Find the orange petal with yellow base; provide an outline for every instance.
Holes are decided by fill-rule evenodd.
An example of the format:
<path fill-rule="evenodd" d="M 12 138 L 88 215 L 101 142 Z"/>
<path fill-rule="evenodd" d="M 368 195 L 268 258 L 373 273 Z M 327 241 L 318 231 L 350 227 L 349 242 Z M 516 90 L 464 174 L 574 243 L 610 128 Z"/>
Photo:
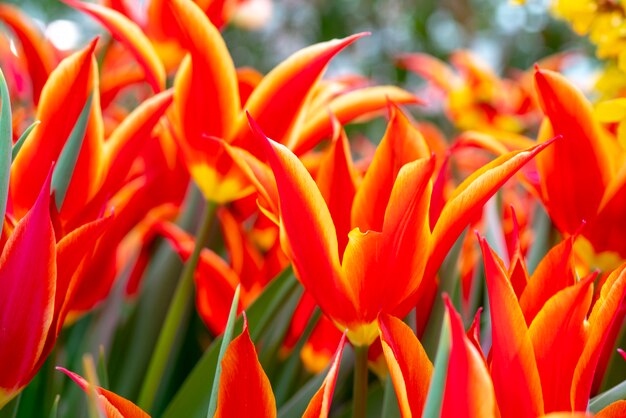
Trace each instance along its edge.
<path fill-rule="evenodd" d="M 336 230 L 329 210 L 317 186 L 306 169 L 296 156 L 284 146 L 267 138 L 250 116 L 250 124 L 258 139 L 265 148 L 268 161 L 273 171 L 278 192 L 282 246 L 289 256 L 299 279 L 320 305 L 323 311 L 343 325 L 356 318 L 354 299 L 343 276 L 339 260 Z"/>

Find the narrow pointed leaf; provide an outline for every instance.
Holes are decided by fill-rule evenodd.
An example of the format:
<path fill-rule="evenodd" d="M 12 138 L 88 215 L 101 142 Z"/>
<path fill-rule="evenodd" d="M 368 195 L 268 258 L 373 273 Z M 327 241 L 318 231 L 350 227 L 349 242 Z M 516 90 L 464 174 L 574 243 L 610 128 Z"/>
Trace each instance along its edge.
<path fill-rule="evenodd" d="M 15 160 L 27 137 L 28 137 L 32 130 L 36 128 L 40 123 L 40 121 L 35 121 L 25 130 L 19 138 L 17 142 L 13 145 L 12 152 L 12 160 Z"/>
<path fill-rule="evenodd" d="M 55 192 L 55 202 L 58 210 L 61 210 L 79 155 L 85 136 L 90 113 L 93 95 L 90 94 L 84 106 L 74 127 L 71 132 L 55 167 L 52 179 L 52 188 Z"/>
<path fill-rule="evenodd" d="M 224 331 L 217 360 L 216 370 L 211 391 L 211 394 L 209 406 L 207 414 L 207 418 L 212 418 L 215 413 L 217 406 L 217 399 L 220 377 L 222 370 L 222 360 L 227 348 L 231 342 L 234 331 L 234 327 L 236 318 L 237 310 L 239 303 L 240 286 L 237 286 L 231 306 L 225 331 Z"/>
<path fill-rule="evenodd" d="M 438 345 L 434 366 L 434 370 L 427 395 L 422 418 L 437 417 L 441 414 L 443 407 L 444 396 L 450 358 L 451 342 L 450 318 L 446 312 L 443 322 Z"/>
<path fill-rule="evenodd" d="M 8 199 L 10 174 L 12 158 L 12 133 L 13 135 L 11 107 L 8 89 L 4 75 L 0 69 L 0 104 L 1 108 L 0 113 L 0 223 L 0 233 L 4 222 L 5 213 Z"/>

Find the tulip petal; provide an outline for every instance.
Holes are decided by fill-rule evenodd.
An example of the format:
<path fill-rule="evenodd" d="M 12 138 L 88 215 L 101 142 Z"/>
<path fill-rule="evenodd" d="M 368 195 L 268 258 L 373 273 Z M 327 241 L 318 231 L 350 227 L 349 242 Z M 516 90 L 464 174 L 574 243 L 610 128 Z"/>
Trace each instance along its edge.
<path fill-rule="evenodd" d="M 145 101 L 124 119 L 112 133 L 105 144 L 105 156 L 107 177 L 102 187 L 104 193 L 114 193 L 121 185 L 128 173 L 133 162 L 152 133 L 153 129 L 172 102 L 173 98 L 172 91 L 168 90 Z"/>
<path fill-rule="evenodd" d="M 273 393 L 268 379 L 259 363 L 254 345 L 251 340 L 246 321 L 241 335 L 233 340 L 226 351 L 222 361 L 222 371 L 219 384 L 218 401 L 215 418 L 235 417 L 255 417 L 266 418 L 277 417 L 276 405 Z"/>
<path fill-rule="evenodd" d="M 461 318 L 452 305 L 447 295 L 443 295 L 451 327 L 451 346 L 441 416 L 447 418 L 482 418 L 497 417 L 497 408 L 494 387 L 484 360 L 481 354 L 465 334 Z"/>
<path fill-rule="evenodd" d="M 0 20 L 9 26 L 15 34 L 19 40 L 27 62 L 30 79 L 32 83 L 33 104 L 38 104 L 42 90 L 51 73 L 57 62 L 54 46 L 37 30 L 35 25 L 16 7 L 8 4 L 0 4 Z"/>
<path fill-rule="evenodd" d="M 289 137 L 297 133 L 295 128 L 302 124 L 305 115 L 303 111 L 306 102 L 314 86 L 320 78 L 330 60 L 343 49 L 358 39 L 367 35 L 363 33 L 350 36 L 343 39 L 325 42 L 310 46 L 295 53 L 276 67 L 264 77 L 251 94 L 246 103 L 246 110 L 257 122 L 267 136 L 283 144 L 289 144 L 293 141 Z M 261 147 L 248 127 L 245 115 L 241 116 L 233 143 L 250 151 L 255 155 L 263 155 Z"/>
<path fill-rule="evenodd" d="M 185 59 L 178 70 L 174 84 L 175 106 L 181 129 L 189 146 L 193 149 L 202 149 L 206 135 L 224 139 L 230 138 L 241 109 L 239 98 L 237 77 L 234 64 L 224 41 L 219 32 L 197 5 L 192 0 L 168 0 L 163 7 L 172 15 L 171 27 L 176 30 L 178 39 L 190 53 L 190 59 Z"/>
<path fill-rule="evenodd" d="M 526 322 L 529 326 L 537 314 L 547 301 L 559 291 L 574 284 L 576 280 L 576 274 L 574 270 L 574 263 L 572 250 L 574 237 L 573 236 L 554 246 L 541 261 L 532 275 L 526 287 L 519 300 L 520 306 L 526 319 Z"/>
<path fill-rule="evenodd" d="M 589 317 L 589 332 L 586 344 L 576 367 L 572 381 L 571 396 L 571 407 L 576 410 L 586 410 L 594 374 L 610 328 L 617 319 L 620 308 L 626 294 L 626 264 L 623 264 L 611 273 L 600 290 L 600 296 L 596 301 Z"/>
<path fill-rule="evenodd" d="M 349 321 L 355 318 L 353 297 L 349 292 L 343 276 L 339 261 L 337 235 L 330 212 L 317 186 L 306 169 L 296 156 L 284 146 L 273 141 L 266 137 L 250 116 L 250 124 L 261 143 L 265 146 L 267 157 L 274 174 L 279 195 L 281 239 L 282 247 L 292 261 L 297 277 L 320 305 L 323 311 L 346 327 Z"/>
<path fill-rule="evenodd" d="M 570 409 L 570 391 L 573 374 L 586 341 L 586 316 L 591 303 L 594 275 L 572 286 L 568 287 L 558 292 L 546 302 L 544 307 L 537 314 L 529 328 L 529 335 L 534 347 L 534 352 L 541 381 L 546 412 L 564 411 Z"/>
<path fill-rule="evenodd" d="M 421 104 L 420 100 L 410 93 L 394 86 L 376 86 L 358 89 L 341 94 L 327 103 L 326 108 L 319 111 L 311 112 L 311 118 L 305 122 L 300 133 L 292 138 L 293 142 L 287 145 L 297 155 L 301 155 L 313 148 L 323 139 L 331 136 L 333 130 L 331 118 L 329 112 L 343 125 L 363 116 L 369 116 L 385 109 L 389 102 L 400 104 Z"/>
<path fill-rule="evenodd" d="M 522 151 L 515 151 L 499 157 L 476 171 L 457 187 L 445 205 L 438 220 L 433 229 L 433 241 L 431 255 L 428 262 L 426 277 L 430 277 L 435 274 L 449 250 L 457 239 L 460 234 L 470 221 L 475 212 L 481 208 L 502 185 L 530 160 L 553 142 L 549 141 Z"/>
<path fill-rule="evenodd" d="M 337 230 L 340 255 L 344 251 L 348 241 L 348 234 L 351 229 L 350 215 L 354 197 L 356 192 L 357 174 L 354 168 L 347 136 L 337 121 L 335 125 L 337 130 L 333 141 L 323 154 L 317 174 L 316 182 L 327 204 Z"/>
<path fill-rule="evenodd" d="M 362 233 L 357 229 L 351 232 L 343 259 L 342 268 L 358 303 L 358 319 L 366 324 L 373 322 L 380 312 L 391 313 L 403 316 L 408 312 L 396 312 L 397 305 L 419 285 L 426 261 L 425 257 L 418 255 L 428 253 L 430 231 L 428 225 L 428 207 L 431 188 L 431 177 L 434 167 L 434 158 L 414 161 L 402 167 L 394 184 L 385 214 L 382 232 L 370 231 Z M 393 281 L 379 280 L 387 275 L 394 277 Z"/>
<path fill-rule="evenodd" d="M 411 329 L 399 319 L 388 315 L 381 315 L 378 320 L 380 336 L 384 354 L 398 400 L 402 417 L 421 417 L 433 371 L 433 366 L 419 341 Z"/>
<path fill-rule="evenodd" d="M 541 383 L 536 361 L 533 352 L 533 347 L 523 315 L 514 292 L 504 270 L 495 257 L 484 238 L 479 237 L 483 254 L 489 298 L 492 327 L 492 353 L 491 374 L 502 417 L 524 417 L 535 418 L 543 413 L 544 404 Z"/>
<path fill-rule="evenodd" d="M 107 418 L 148 418 L 150 416 L 130 401 L 108 390 L 96 386 L 94 388 L 100 402 L 106 414 Z M 92 385 L 79 375 L 61 367 L 57 367 L 56 369 L 64 373 L 74 381 L 81 389 L 87 393 L 91 390 Z"/>
<path fill-rule="evenodd" d="M 542 193 L 547 201 L 550 214 L 557 226 L 563 231 L 571 233 L 577 230 L 582 220 L 590 220 L 594 217 L 613 169 L 614 162 L 610 160 L 610 155 L 620 155 L 619 151 L 612 146 L 593 117 L 591 105 L 581 92 L 577 89 L 561 75 L 547 70 L 535 70 L 535 84 L 540 104 L 551 125 L 552 132 L 565 138 L 537 158 L 537 165 L 541 178 Z"/>
<path fill-rule="evenodd" d="M 64 204 L 64 210 L 69 217 L 95 193 L 100 185 L 101 155 L 103 128 L 99 105 L 99 98 L 97 84 L 97 66 L 93 55 L 95 40 L 89 46 L 65 59 L 51 74 L 42 91 L 36 119 L 41 121 L 39 127 L 31 132 L 12 165 L 10 190 L 14 210 L 19 217 L 32 205 L 36 198 L 36 191 L 40 189 L 47 175 L 47 169 L 53 161 L 57 160 L 90 94 L 94 95 L 86 135 L 75 168 L 76 175 L 72 177 Z"/>
<path fill-rule="evenodd" d="M 303 418 L 327 418 L 329 413 L 341 359 L 346 340 L 346 335 L 345 332 L 340 341 L 330 367 L 329 371 L 320 388 L 313 397 L 303 415 Z"/>
<path fill-rule="evenodd" d="M 165 70 L 158 56 L 149 40 L 138 25 L 122 14 L 112 9 L 93 3 L 86 3 L 75 0 L 62 0 L 67 4 L 90 15 L 100 22 L 113 36 L 116 39 L 124 44 L 142 67 L 148 82 L 155 93 L 162 91 L 165 86 L 166 77 Z"/>
<path fill-rule="evenodd" d="M 430 150 L 421 134 L 404 114 L 395 104 L 391 104 L 391 118 L 384 136 L 365 175 L 363 180 L 357 191 L 352 209 L 352 226 L 357 227 L 362 231 L 382 231 L 383 223 L 389 200 L 398 173 L 404 165 L 417 159 L 430 157 Z"/>
<path fill-rule="evenodd" d="M 49 174 L 33 207 L 19 222 L 5 245 L 0 258 L 0 322 L 0 358 L 2 362 L 2 369 L 0 373 L 0 390 L 15 395 L 19 389 L 26 385 L 36 372 L 35 367 L 44 348 L 44 344 L 53 322 L 57 272 L 56 265 L 56 242 L 49 212 L 49 198 L 50 176 Z M 0 394 L 0 404 L 6 403 L 10 399 L 2 399 Z"/>

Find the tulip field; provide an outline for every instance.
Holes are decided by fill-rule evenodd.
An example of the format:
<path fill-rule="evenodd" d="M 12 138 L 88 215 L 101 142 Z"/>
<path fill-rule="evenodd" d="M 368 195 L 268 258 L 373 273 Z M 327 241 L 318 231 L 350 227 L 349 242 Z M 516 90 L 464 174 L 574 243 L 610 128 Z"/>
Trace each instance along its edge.
<path fill-rule="evenodd" d="M 626 271 L 626 2 L 618 0 L 306 1 L 276 0 L 60 0 L 35 2 L 0 1 L 0 320 L 0 418 L 278 417 L 391 418 L 626 418 Z"/>

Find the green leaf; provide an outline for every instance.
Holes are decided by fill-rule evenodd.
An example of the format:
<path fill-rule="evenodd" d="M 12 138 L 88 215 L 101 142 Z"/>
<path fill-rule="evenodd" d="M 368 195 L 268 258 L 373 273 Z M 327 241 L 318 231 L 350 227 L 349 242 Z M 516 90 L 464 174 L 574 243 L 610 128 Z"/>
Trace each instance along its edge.
<path fill-rule="evenodd" d="M 596 396 L 590 400 L 589 405 L 589 409 L 593 414 L 597 413 L 604 408 L 612 403 L 617 401 L 626 399 L 626 380 L 616 386 Z"/>
<path fill-rule="evenodd" d="M 212 418 L 215 413 L 217 405 L 217 399 L 219 386 L 219 382 L 222 369 L 221 363 L 226 350 L 230 343 L 234 332 L 234 327 L 239 303 L 240 285 L 238 285 L 235 292 L 231 306 L 226 327 L 223 336 L 218 356 L 216 370 L 211 391 L 210 401 L 207 416 L 208 418 Z"/>
<path fill-rule="evenodd" d="M 258 349 L 258 358 L 265 372 L 272 381 L 277 371 L 277 364 L 279 360 L 279 351 L 282 346 L 289 327 L 292 322 L 293 315 L 300 300 L 301 300 L 304 289 L 298 286 L 284 301 L 280 310 L 274 317 L 271 328 L 264 333 L 262 338 L 256 342 Z"/>
<path fill-rule="evenodd" d="M 75 167 L 82 145 L 85 135 L 89 118 L 93 96 L 91 92 L 76 122 L 60 155 L 52 176 L 51 189 L 55 191 L 55 202 L 58 210 L 61 210 Z"/>
<path fill-rule="evenodd" d="M 56 395 L 54 400 L 53 403 L 52 407 L 50 411 L 49 418 L 58 418 L 58 410 L 60 399 L 60 395 Z"/>
<path fill-rule="evenodd" d="M 210 401 L 210 391 L 198 389 L 206 387 L 206 382 L 214 379 L 222 337 L 218 337 L 213 342 L 196 365 L 181 387 L 163 414 L 163 418 L 175 418 L 179 417 L 194 418 L 205 417 Z M 246 311 L 251 336 L 252 340 L 257 340 L 282 306 L 285 301 L 298 285 L 290 267 L 284 271 L 267 286 L 263 292 Z M 237 331 L 242 330 L 243 318 L 238 318 L 235 326 Z"/>
<path fill-rule="evenodd" d="M 110 388 L 109 378 L 107 370 L 105 355 L 105 350 L 103 345 L 99 345 L 99 351 L 97 367 L 97 375 L 100 382 L 100 386 L 106 389 Z"/>
<path fill-rule="evenodd" d="M 389 418 L 399 418 L 401 417 L 396 393 L 393 384 L 391 377 L 387 376 L 384 389 L 384 394 L 382 412 L 381 416 Z"/>
<path fill-rule="evenodd" d="M 39 121 L 35 121 L 24 131 L 18 140 L 13 146 L 12 151 L 12 160 L 14 161 L 22 147 L 25 141 L 29 135 L 41 122 Z"/>
<path fill-rule="evenodd" d="M 434 370 L 427 397 L 422 417 L 425 418 L 440 416 L 442 405 L 449 360 L 451 342 L 450 339 L 450 327 L 448 314 L 446 312 L 442 327 L 437 354 L 435 359 Z"/>
<path fill-rule="evenodd" d="M 0 221 L 0 233 L 2 230 L 8 197 L 10 174 L 10 170 L 12 158 L 12 118 L 9 93 L 7 84 L 4 75 L 0 69 L 0 99 L 1 103 L 0 120 Z"/>
<path fill-rule="evenodd" d="M 278 382 L 275 386 L 274 391 L 276 402 L 279 407 L 283 405 L 294 388 L 300 369 L 301 362 L 300 357 L 300 353 L 304 345 L 312 333 L 321 316 L 321 310 L 317 306 L 312 314 L 308 324 L 278 375 L 276 381 Z"/>

